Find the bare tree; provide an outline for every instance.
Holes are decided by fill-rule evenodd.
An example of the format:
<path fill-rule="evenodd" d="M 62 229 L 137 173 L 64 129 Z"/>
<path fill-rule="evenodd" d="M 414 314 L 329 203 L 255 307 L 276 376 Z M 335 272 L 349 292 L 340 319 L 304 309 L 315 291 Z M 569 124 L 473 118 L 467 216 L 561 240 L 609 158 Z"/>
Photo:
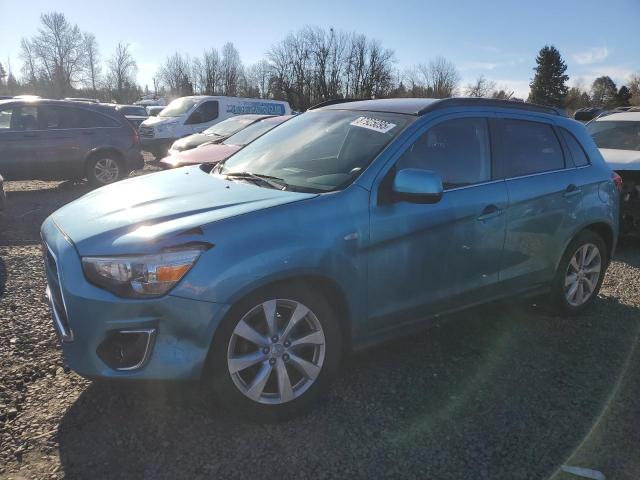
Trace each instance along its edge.
<path fill-rule="evenodd" d="M 630 104 L 636 106 L 640 106 L 640 72 L 631 75 L 628 81 L 629 88 L 631 95 Z"/>
<path fill-rule="evenodd" d="M 432 60 L 427 64 L 421 64 L 416 66 L 417 71 L 421 74 L 423 80 L 426 87 L 430 89 L 434 98 L 445 98 L 454 96 L 457 90 L 460 79 L 459 73 L 457 71 L 454 64 L 443 57 L 439 56 Z"/>
<path fill-rule="evenodd" d="M 26 62 L 32 62 L 34 66 L 27 66 L 29 74 L 33 73 L 47 82 L 53 95 L 62 97 L 71 92 L 75 84 L 80 81 L 86 66 L 86 59 L 83 36 L 77 25 L 69 23 L 64 14 L 55 12 L 40 15 L 41 26 L 37 34 L 30 39 L 22 39 L 22 55 Z"/>
<path fill-rule="evenodd" d="M 221 62 L 219 54 L 217 50 L 213 48 L 203 53 L 202 59 L 195 59 L 193 63 L 194 81 L 197 85 L 197 90 L 208 95 L 218 94 L 221 90 Z"/>
<path fill-rule="evenodd" d="M 260 61 L 246 69 L 247 82 L 256 87 L 259 93 L 260 98 L 269 98 L 270 90 L 270 81 L 272 73 L 272 68 L 268 61 L 264 60 L 260 60 Z"/>
<path fill-rule="evenodd" d="M 135 79 L 137 72 L 137 65 L 130 51 L 129 44 L 118 43 L 114 53 L 107 63 L 108 70 L 107 77 L 107 84 L 117 102 L 129 102 L 133 100 L 137 94 L 137 87 L 135 83 Z"/>
<path fill-rule="evenodd" d="M 475 82 L 466 86 L 465 91 L 465 95 L 471 97 L 488 97 L 492 94 L 496 87 L 496 83 L 487 79 L 484 75 L 480 75 Z"/>
<path fill-rule="evenodd" d="M 162 82 L 168 89 L 170 93 L 177 96 L 181 96 L 193 94 L 193 82 L 191 76 L 192 71 L 189 57 L 176 52 L 175 54 L 167 58 L 164 63 L 160 68 L 158 75 Z"/>
<path fill-rule="evenodd" d="M 243 68 L 239 53 L 232 43 L 228 42 L 222 47 L 222 56 L 221 67 L 223 91 L 224 95 L 233 96 L 237 94 L 239 80 L 243 73 Z"/>
<path fill-rule="evenodd" d="M 97 93 L 97 86 L 101 72 L 101 66 L 99 56 L 98 45 L 94 35 L 89 33 L 83 33 L 83 40 L 86 57 L 86 66 L 87 64 L 85 79 L 86 86 L 92 90 L 94 97 Z"/>

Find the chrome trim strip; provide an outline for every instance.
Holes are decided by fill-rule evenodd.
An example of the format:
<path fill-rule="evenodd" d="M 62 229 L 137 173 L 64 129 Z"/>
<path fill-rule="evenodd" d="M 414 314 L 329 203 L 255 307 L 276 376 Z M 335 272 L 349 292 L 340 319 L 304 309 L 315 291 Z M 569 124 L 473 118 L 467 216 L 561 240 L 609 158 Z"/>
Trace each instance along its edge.
<path fill-rule="evenodd" d="M 445 189 L 444 188 L 443 193 L 448 192 L 466 189 L 472 188 L 480 186 L 489 185 L 498 183 L 503 182 L 506 180 L 504 179 L 498 179 L 496 180 L 491 180 L 479 183 L 474 183 L 474 184 L 457 187 L 449 189 Z"/>
<path fill-rule="evenodd" d="M 54 313 L 54 323 L 58 325 L 62 340 L 66 342 L 71 342 L 75 338 L 71 329 L 67 330 L 64 326 L 55 307 L 49 286 L 47 284 L 46 295 Z M 69 319 L 68 311 L 65 300 L 62 285 L 60 274 L 58 258 L 53 252 L 46 241 L 42 238 L 42 242 L 46 247 L 49 253 L 53 258 L 56 264 L 56 274 L 58 281 L 58 286 L 66 318 L 68 323 Z"/>
<path fill-rule="evenodd" d="M 51 294 L 50 288 L 47 284 L 47 287 L 45 293 L 49 305 L 53 314 L 54 326 L 62 341 L 65 342 L 71 342 L 75 339 L 72 331 L 66 329 L 61 319 L 57 310 Z"/>
<path fill-rule="evenodd" d="M 117 371 L 129 371 L 138 369 L 144 366 L 147 362 L 150 356 L 152 345 L 155 339 L 156 333 L 156 328 L 151 328 L 149 329 L 123 330 L 119 330 L 118 333 L 123 334 L 143 334 L 147 335 L 147 341 L 144 353 L 140 361 L 136 364 L 132 366 L 128 367 L 116 368 Z"/>

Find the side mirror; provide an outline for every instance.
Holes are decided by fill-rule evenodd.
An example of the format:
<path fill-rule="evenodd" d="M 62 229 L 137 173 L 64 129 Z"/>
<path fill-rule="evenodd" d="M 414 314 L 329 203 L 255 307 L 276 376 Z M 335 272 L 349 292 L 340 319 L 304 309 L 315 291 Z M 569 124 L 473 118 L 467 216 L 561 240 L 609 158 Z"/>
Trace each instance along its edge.
<path fill-rule="evenodd" d="M 394 179 L 392 188 L 394 199 L 400 201 L 405 201 L 415 203 L 421 203 L 430 204 L 439 202 L 443 193 L 442 179 L 434 171 L 411 168 L 407 168 L 397 172 Z"/>
<path fill-rule="evenodd" d="M 201 112 L 196 110 L 191 114 L 186 122 L 186 124 L 197 124 L 202 123 L 202 116 Z"/>

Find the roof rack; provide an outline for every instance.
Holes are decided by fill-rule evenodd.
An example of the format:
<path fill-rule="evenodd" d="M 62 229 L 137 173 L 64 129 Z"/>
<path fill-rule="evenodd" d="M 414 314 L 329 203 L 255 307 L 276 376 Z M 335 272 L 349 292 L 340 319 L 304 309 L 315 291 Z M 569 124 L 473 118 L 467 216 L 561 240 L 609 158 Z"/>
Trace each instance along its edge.
<path fill-rule="evenodd" d="M 345 99 L 334 99 L 321 102 L 310 107 L 306 110 L 312 110 L 336 104 L 352 102 L 357 101 L 361 101 L 364 99 L 358 99 L 349 98 Z"/>
<path fill-rule="evenodd" d="M 562 116 L 566 116 L 566 112 L 558 108 L 511 100 L 491 99 L 471 97 L 454 97 L 441 100 L 427 106 L 418 112 L 418 115 L 422 115 L 428 112 L 448 107 L 483 106 L 499 107 L 517 109 L 557 115 Z"/>

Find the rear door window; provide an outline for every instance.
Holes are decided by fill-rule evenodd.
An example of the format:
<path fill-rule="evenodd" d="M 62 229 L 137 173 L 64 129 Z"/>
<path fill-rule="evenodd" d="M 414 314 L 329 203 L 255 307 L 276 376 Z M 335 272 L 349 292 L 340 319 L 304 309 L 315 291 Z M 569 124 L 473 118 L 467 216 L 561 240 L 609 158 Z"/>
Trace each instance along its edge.
<path fill-rule="evenodd" d="M 119 127 L 120 125 L 117 121 L 105 115 L 95 112 L 83 109 L 79 109 L 78 112 L 80 128 L 112 127 Z"/>
<path fill-rule="evenodd" d="M 491 159 L 487 120 L 483 118 L 461 118 L 445 121 L 427 130 L 402 156 L 396 166 L 396 170 L 407 168 L 416 168 L 435 171 L 441 177 L 444 188 L 449 189 L 486 182 L 491 179 Z"/>
<path fill-rule="evenodd" d="M 54 130 L 78 128 L 79 126 L 78 110 L 73 108 L 47 105 L 40 107 L 41 124 L 42 123 L 44 129 Z"/>
<path fill-rule="evenodd" d="M 13 123 L 14 129 L 23 131 L 38 130 L 41 128 L 39 120 L 38 109 L 35 105 L 24 105 L 17 108 L 17 119 L 14 119 Z M 14 111 L 14 115 L 16 115 L 16 111 Z"/>
<path fill-rule="evenodd" d="M 545 123 L 532 121 L 509 119 L 501 119 L 499 132 L 507 177 L 515 177 L 557 170 L 565 168 L 565 162 L 561 146 L 552 126 Z"/>
<path fill-rule="evenodd" d="M 585 166 L 591 164 L 586 153 L 578 141 L 572 133 L 563 128 L 560 128 L 561 135 L 562 135 L 567 145 L 569 151 L 571 155 L 575 166 L 578 167 Z"/>

